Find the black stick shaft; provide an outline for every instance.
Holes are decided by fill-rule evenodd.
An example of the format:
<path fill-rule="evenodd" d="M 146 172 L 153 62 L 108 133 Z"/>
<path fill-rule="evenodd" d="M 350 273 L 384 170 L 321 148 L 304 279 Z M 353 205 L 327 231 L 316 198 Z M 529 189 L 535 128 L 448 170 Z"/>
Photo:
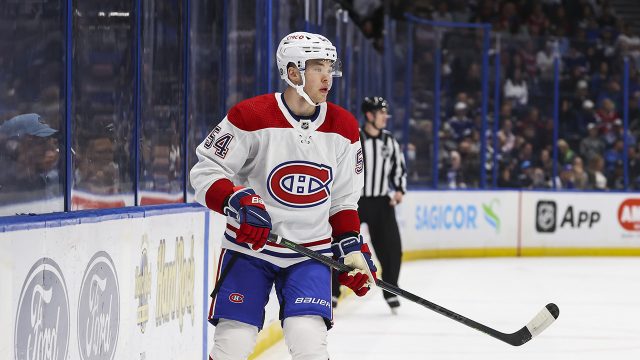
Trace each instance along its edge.
<path fill-rule="evenodd" d="M 418 296 L 381 280 L 377 279 L 375 284 L 385 291 L 389 292 L 418 304 L 469 327 L 473 328 L 504 342 L 517 346 L 522 345 L 533 337 L 526 327 L 524 327 L 516 333 L 510 334 L 503 333 L 468 318 L 443 307 Z M 353 268 L 337 261 L 330 257 L 321 254 L 289 240 L 271 233 L 268 239 L 271 242 L 279 244 L 299 253 L 303 254 L 341 272 L 347 272 L 353 270 Z"/>

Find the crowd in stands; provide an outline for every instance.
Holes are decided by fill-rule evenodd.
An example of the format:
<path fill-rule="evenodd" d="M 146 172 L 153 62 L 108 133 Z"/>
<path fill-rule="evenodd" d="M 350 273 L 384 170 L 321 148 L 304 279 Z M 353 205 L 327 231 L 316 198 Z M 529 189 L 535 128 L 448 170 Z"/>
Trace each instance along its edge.
<path fill-rule="evenodd" d="M 482 171 L 486 171 L 488 184 L 506 188 L 545 188 L 617 190 L 624 189 L 626 173 L 630 189 L 640 189 L 640 38 L 616 13 L 608 0 L 389 0 L 324 0 L 323 29 L 337 37 L 352 33 L 332 22 L 338 6 L 348 10 L 352 20 L 375 50 L 378 61 L 385 50 L 384 34 L 395 36 L 390 43 L 397 59 L 392 76 L 394 123 L 402 127 L 406 71 L 411 71 L 412 87 L 409 142 L 406 150 L 410 182 L 421 185 L 431 185 L 433 165 L 437 164 L 439 188 L 479 188 Z M 37 199 L 56 199 L 54 211 L 62 209 L 65 153 L 71 152 L 72 192 L 101 196 L 122 195 L 131 199 L 136 178 L 139 190 L 181 195 L 183 183 L 182 126 L 184 103 L 183 27 L 180 1 L 157 1 L 142 9 L 140 116 L 138 157 L 140 173 L 136 174 L 134 142 L 136 53 L 135 18 L 131 3 L 125 0 L 79 2 L 73 18 L 72 142 L 66 145 L 64 119 L 66 115 L 64 10 L 57 2 L 9 2 L 0 4 L 0 66 L 0 165 L 7 170 L 0 174 L 0 205 Z M 224 107 L 262 91 L 261 75 L 252 71 L 258 67 L 256 18 L 261 13 L 248 2 L 231 2 L 225 41 L 221 3 L 199 0 L 192 3 L 191 65 L 189 149 L 193 148 L 225 111 Z M 415 27 L 413 69 L 405 69 L 404 12 L 440 22 L 490 23 L 489 94 L 483 94 L 483 30 L 442 27 Z M 275 24 L 281 33 L 301 27 L 303 0 L 280 1 Z M 357 104 L 357 82 L 382 84 L 384 77 L 358 72 L 353 64 L 372 54 L 359 43 L 352 50 L 350 103 Z M 439 40 L 442 52 L 439 127 L 434 122 L 435 46 Z M 556 55 L 559 55 L 559 139 L 554 143 L 554 88 Z M 629 66 L 628 132 L 624 131 L 623 65 L 626 58 Z M 481 133 L 483 97 L 488 97 L 487 133 Z M 497 131 L 493 137 L 496 104 L 492 88 L 500 89 Z M 501 66 L 500 83 L 494 84 L 494 68 L 497 48 Z M 399 26 L 383 31 L 385 10 Z M 221 74 L 221 50 L 226 52 L 227 72 Z M 437 138 L 440 146 L 436 153 L 432 146 Z M 271 76 L 275 86 L 280 84 L 278 76 Z M 480 145 L 484 135 L 487 141 L 486 150 Z M 192 150 L 187 163 L 195 161 Z"/>
<path fill-rule="evenodd" d="M 12 2 L 0 5 L 0 27 L 5 35 L 0 38 L 0 164 L 4 170 L 0 176 L 0 206 L 14 203 L 45 200 L 59 204 L 53 210 L 62 210 L 65 142 L 64 116 L 65 82 L 64 62 L 65 40 L 62 13 L 56 2 Z M 129 1 L 113 0 L 108 2 L 88 1 L 78 3 L 74 13 L 72 92 L 72 137 L 70 146 L 72 155 L 72 209 L 79 209 L 87 207 L 79 202 L 84 194 L 91 194 L 90 207 L 108 207 L 113 206 L 96 202 L 96 197 L 107 197 L 121 194 L 128 200 L 112 203 L 119 207 L 132 202 L 135 173 L 132 136 L 135 122 L 134 94 L 135 62 L 135 17 Z M 147 21 L 142 25 L 141 122 L 139 130 L 141 140 L 139 190 L 182 195 L 181 137 L 183 120 L 182 36 L 180 5 L 178 1 L 158 1 L 151 7 L 144 7 L 146 17 L 154 16 L 154 23 Z"/>
<path fill-rule="evenodd" d="M 499 46 L 501 66 L 499 129 L 497 136 L 497 186 L 511 188 L 558 188 L 567 189 L 622 190 L 624 186 L 624 137 L 627 141 L 629 189 L 640 189 L 640 149 L 637 140 L 640 135 L 640 76 L 640 37 L 616 15 L 609 1 L 589 0 L 510 0 L 444 1 L 417 1 L 410 10 L 420 16 L 437 21 L 478 22 L 492 24 L 491 47 Z M 487 164 L 480 164 L 480 135 L 482 90 L 481 76 L 482 32 L 477 30 L 449 29 L 442 27 L 442 52 L 441 125 L 439 133 L 439 186 L 446 188 L 478 188 L 481 169 L 486 169 L 488 185 L 492 182 L 493 137 L 491 132 L 487 132 Z M 416 29 L 416 42 L 424 41 L 415 51 L 413 93 L 419 101 L 414 101 L 410 150 L 429 155 L 424 149 L 431 146 L 433 139 L 431 119 L 433 110 L 421 112 L 422 102 L 433 102 L 424 89 L 432 86 L 434 35 L 434 26 Z M 556 178 L 553 178 L 554 85 L 556 53 L 559 57 L 559 118 Z M 625 134 L 623 127 L 623 71 L 625 58 L 629 59 L 629 131 Z M 429 159 L 421 164 L 418 155 L 411 174 L 415 183 L 431 177 Z M 488 130 L 493 128 L 494 58 L 490 66 Z"/>

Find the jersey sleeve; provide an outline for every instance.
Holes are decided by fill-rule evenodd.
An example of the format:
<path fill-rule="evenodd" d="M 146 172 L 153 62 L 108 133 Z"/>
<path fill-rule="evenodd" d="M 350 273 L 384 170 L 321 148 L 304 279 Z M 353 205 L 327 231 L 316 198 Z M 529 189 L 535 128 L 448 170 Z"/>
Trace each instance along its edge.
<path fill-rule="evenodd" d="M 195 197 L 196 201 L 219 213 L 223 213 L 223 203 L 227 196 L 233 193 L 233 184 L 231 179 L 237 174 L 246 162 L 251 150 L 250 134 L 234 125 L 229 116 L 237 116 L 232 109 L 229 113 L 196 149 L 196 154 L 199 162 L 190 170 L 190 181 L 195 191 Z"/>
<path fill-rule="evenodd" d="M 338 166 L 335 177 L 335 181 L 331 197 L 331 204 L 329 221 L 332 227 L 332 235 L 334 236 L 350 232 L 360 233 L 360 223 L 357 210 L 358 206 L 358 202 L 364 183 L 364 165 L 362 149 L 359 139 L 355 139 L 345 149 L 338 160 Z"/>

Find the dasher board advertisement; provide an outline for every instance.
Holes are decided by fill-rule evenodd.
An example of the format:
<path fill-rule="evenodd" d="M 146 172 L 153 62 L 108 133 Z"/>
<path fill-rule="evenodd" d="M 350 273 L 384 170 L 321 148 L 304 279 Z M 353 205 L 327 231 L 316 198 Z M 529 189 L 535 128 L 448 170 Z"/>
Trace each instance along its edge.
<path fill-rule="evenodd" d="M 403 203 L 396 207 L 396 215 L 402 238 L 404 250 L 454 249 L 471 248 L 514 248 L 517 244 L 516 236 L 518 213 L 518 192 L 514 191 L 483 192 L 479 191 L 410 191 L 404 198 Z"/>
<path fill-rule="evenodd" d="M 537 247 L 556 248 L 560 247 L 599 248 L 635 248 L 640 247 L 640 195 L 631 193 L 569 193 L 547 192 L 523 192 L 522 201 L 522 247 Z"/>
<path fill-rule="evenodd" d="M 9 299 L 9 306 L 0 308 L 0 350 L 11 359 L 53 359 L 86 360 L 183 358 L 202 359 L 203 338 L 204 234 L 205 213 L 192 210 L 188 212 L 144 217 L 99 221 L 91 223 L 49 227 L 35 226 L 29 229 L 0 233 L 1 277 L 4 286 L 4 297 Z"/>

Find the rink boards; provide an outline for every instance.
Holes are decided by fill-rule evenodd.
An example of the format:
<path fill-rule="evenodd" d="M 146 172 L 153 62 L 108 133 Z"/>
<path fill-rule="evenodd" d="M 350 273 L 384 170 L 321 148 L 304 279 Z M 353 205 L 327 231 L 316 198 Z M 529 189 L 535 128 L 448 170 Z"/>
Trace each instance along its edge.
<path fill-rule="evenodd" d="M 422 191 L 408 193 L 403 203 L 397 209 L 396 214 L 402 237 L 405 259 L 436 257 L 485 256 L 525 256 L 636 255 L 640 255 L 640 194 L 626 193 L 586 193 L 519 191 L 440 191 L 434 192 Z"/>
<path fill-rule="evenodd" d="M 109 214 L 85 212 L 73 218 L 68 214 L 44 216 L 35 222 L 29 218 L 8 225 L 0 223 L 0 280 L 4 294 L 0 299 L 0 350 L 9 359 L 199 359 L 203 358 L 206 322 L 207 270 L 209 256 L 204 256 L 207 249 L 209 216 L 201 207 L 183 205 L 150 210 L 115 211 Z"/>
<path fill-rule="evenodd" d="M 225 218 L 195 205 L 169 205 L 93 212 L 88 211 L 0 220 L 0 277 L 4 296 L 0 297 L 0 352 L 12 359 L 52 358 L 65 359 L 206 359 L 214 329 L 206 323 L 209 301 L 208 295 L 214 286 L 221 237 L 225 228 Z M 640 255 L 640 195 L 619 193 L 580 193 L 501 191 L 410 191 L 396 213 L 402 236 L 405 260 L 434 257 L 589 255 Z M 280 339 L 277 301 L 272 298 L 267 307 L 264 331 L 260 334 L 257 351 Z"/>

